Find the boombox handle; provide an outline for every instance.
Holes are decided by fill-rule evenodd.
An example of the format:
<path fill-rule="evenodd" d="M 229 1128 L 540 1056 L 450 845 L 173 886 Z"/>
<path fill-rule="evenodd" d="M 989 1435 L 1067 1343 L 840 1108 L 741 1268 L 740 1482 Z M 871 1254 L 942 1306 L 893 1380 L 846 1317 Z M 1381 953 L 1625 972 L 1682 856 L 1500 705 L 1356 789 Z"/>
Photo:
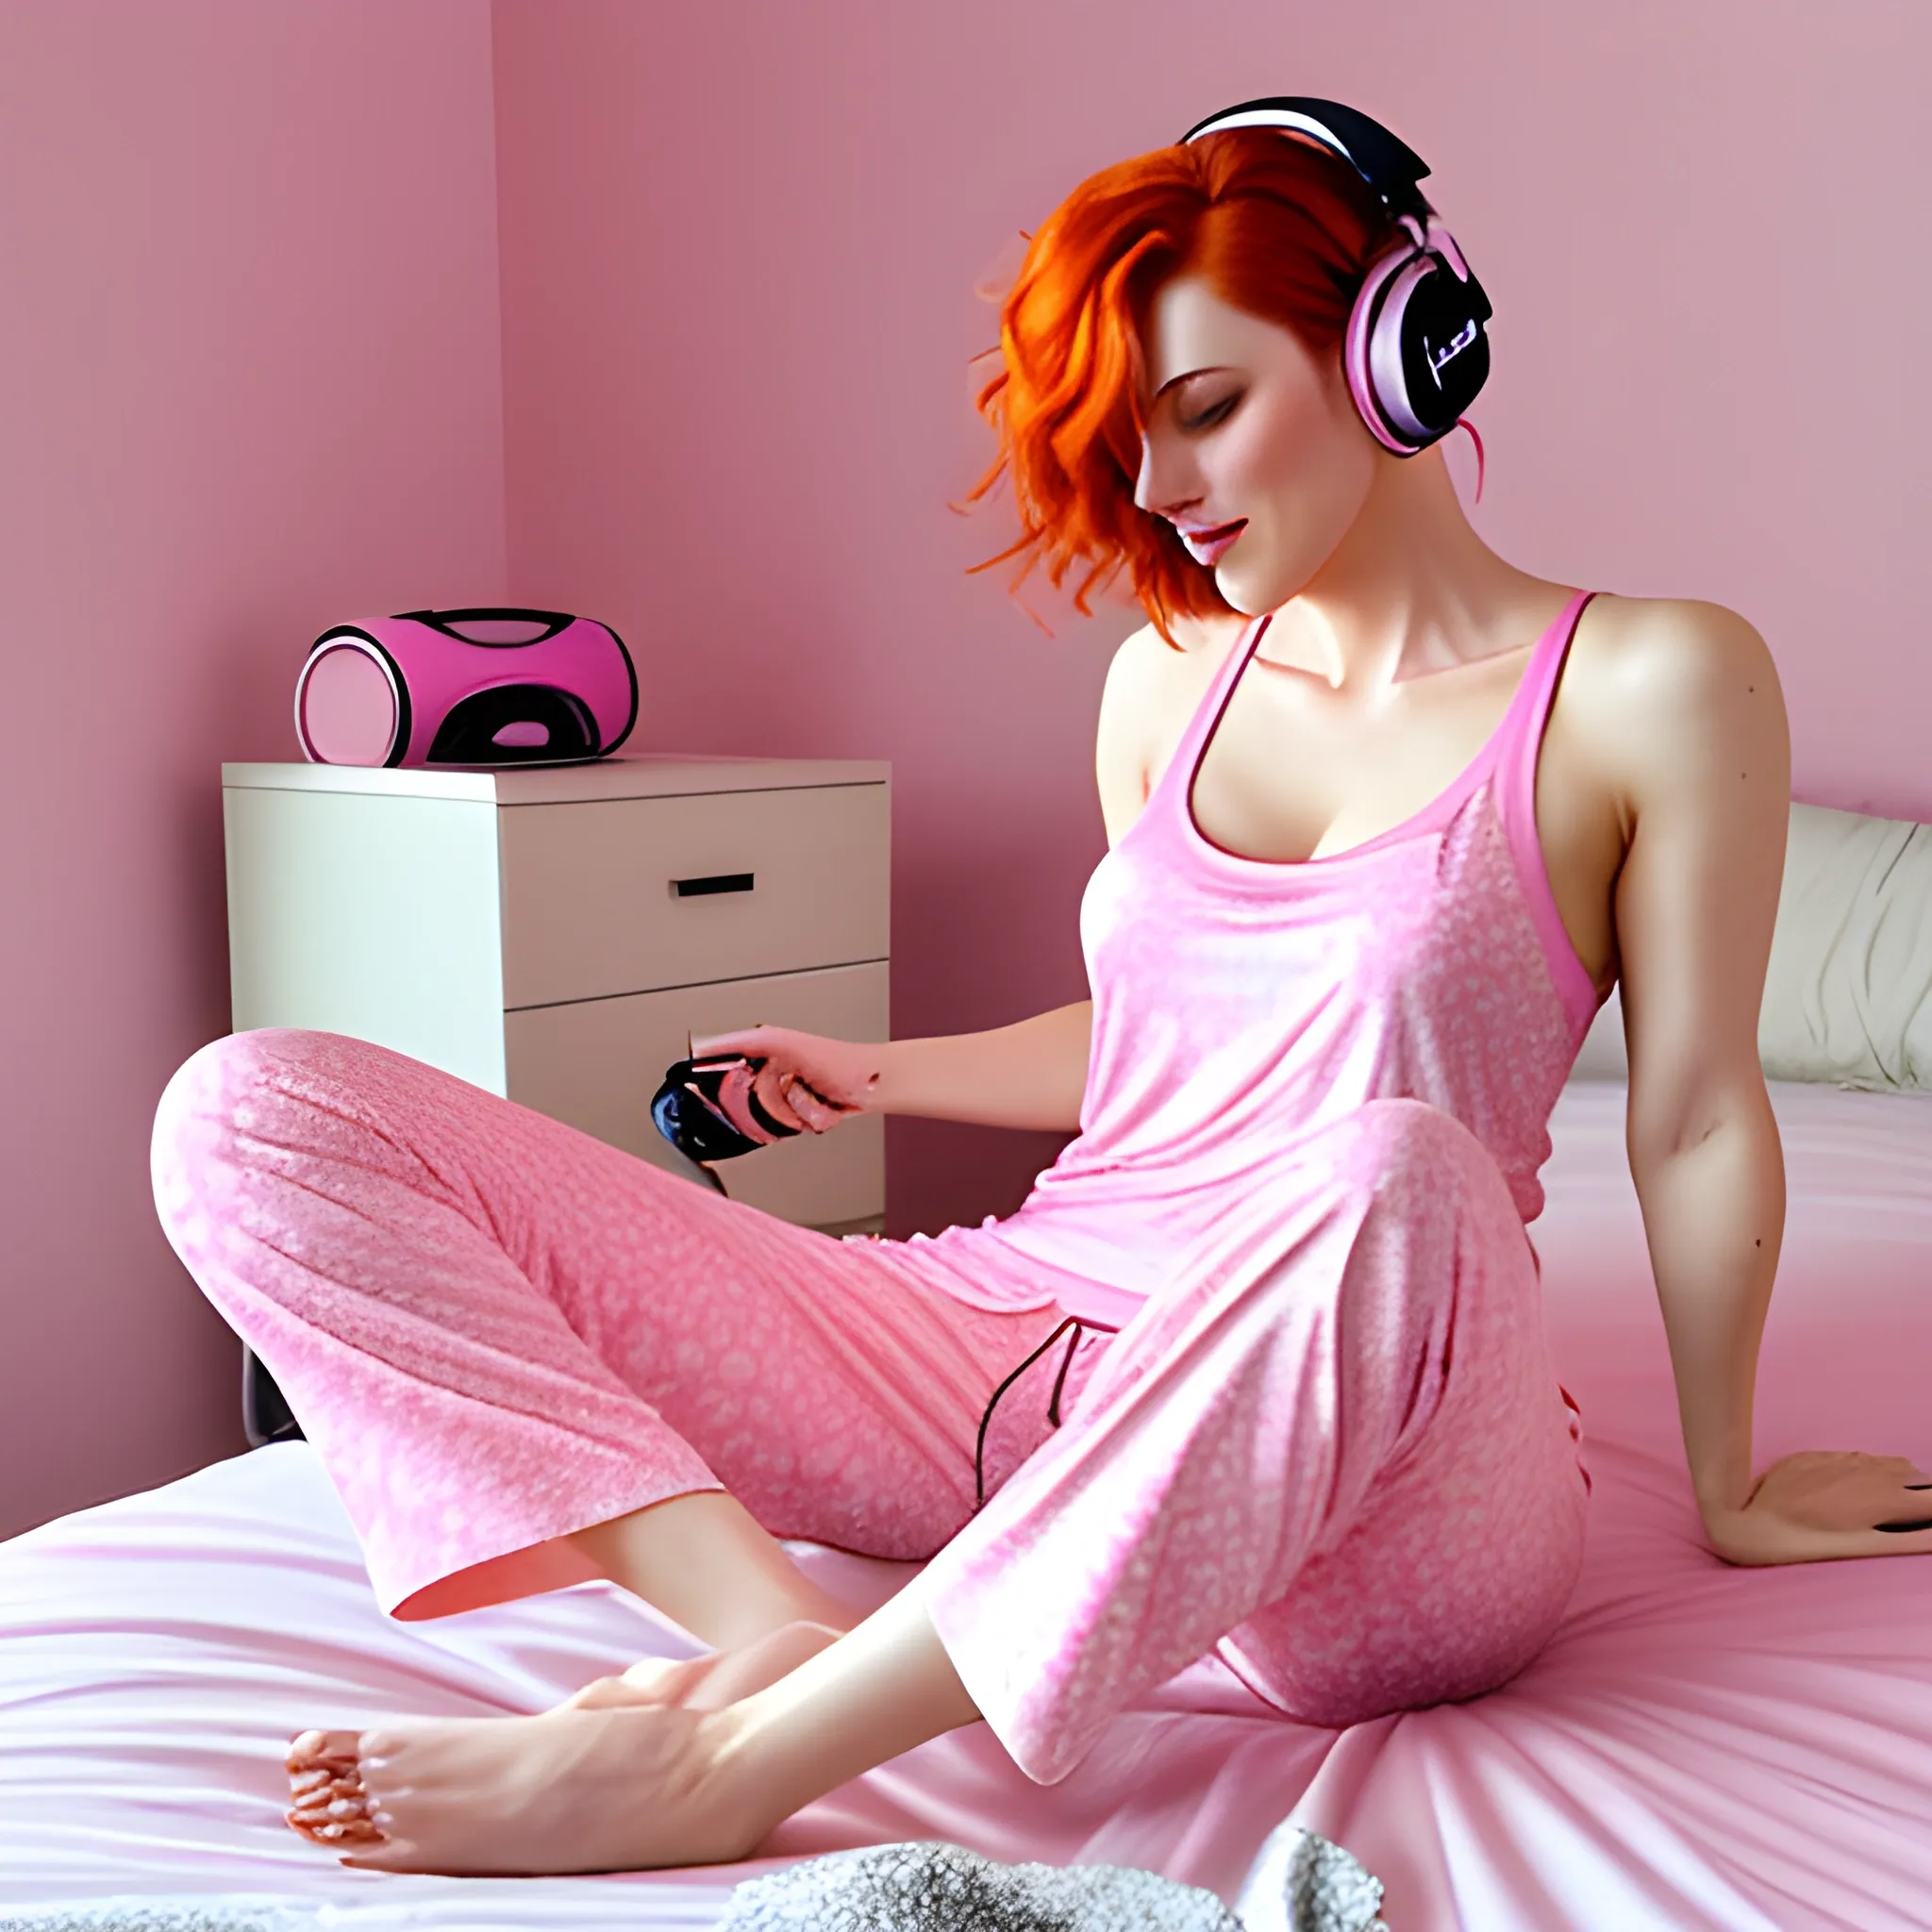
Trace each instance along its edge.
<path fill-rule="evenodd" d="M 474 607 L 442 610 L 425 609 L 394 614 L 396 621 L 414 621 L 475 648 L 524 648 L 557 636 L 576 620 L 573 614 L 513 607 Z M 511 642 L 495 641 L 469 637 L 455 626 L 461 622 L 541 622 L 548 626 L 539 636 Z"/>

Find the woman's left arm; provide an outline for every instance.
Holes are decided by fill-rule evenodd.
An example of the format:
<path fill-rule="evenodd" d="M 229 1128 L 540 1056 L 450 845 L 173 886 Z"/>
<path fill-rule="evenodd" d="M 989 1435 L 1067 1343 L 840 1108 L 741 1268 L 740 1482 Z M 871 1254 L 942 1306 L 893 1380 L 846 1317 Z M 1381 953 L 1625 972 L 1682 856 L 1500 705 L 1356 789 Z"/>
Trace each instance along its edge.
<path fill-rule="evenodd" d="M 1627 604 L 1593 682 L 1609 700 L 1591 732 L 1613 767 L 1628 840 L 1614 902 L 1629 1065 L 1627 1145 L 1670 1346 L 1692 1483 L 1711 1547 L 1731 1562 L 1760 1564 L 1932 1550 L 1932 1527 L 1900 1534 L 1876 1525 L 1907 1520 L 1932 1524 L 1932 1490 L 1907 1458 L 1807 1451 L 1754 1476 L 1751 1417 L 1758 1351 L 1783 1231 L 1785 1197 L 1781 1142 L 1757 1058 L 1757 1023 L 1789 833 L 1789 731 L 1775 670 L 1762 638 L 1736 613 L 1702 603 Z"/>

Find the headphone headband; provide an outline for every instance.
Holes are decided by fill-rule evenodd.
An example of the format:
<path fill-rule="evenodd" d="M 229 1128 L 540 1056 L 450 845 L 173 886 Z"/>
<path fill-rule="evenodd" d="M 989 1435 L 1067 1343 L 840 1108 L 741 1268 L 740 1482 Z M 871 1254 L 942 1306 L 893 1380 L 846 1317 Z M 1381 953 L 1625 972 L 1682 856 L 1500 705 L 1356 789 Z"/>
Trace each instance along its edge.
<path fill-rule="evenodd" d="M 1433 211 L 1417 185 L 1431 170 L 1407 144 L 1369 115 L 1341 104 L 1315 97 L 1275 96 L 1250 100 L 1214 113 L 1190 128 L 1177 144 L 1190 144 L 1208 134 L 1245 127 L 1271 127 L 1309 138 L 1349 163 L 1393 213 L 1424 218 Z"/>

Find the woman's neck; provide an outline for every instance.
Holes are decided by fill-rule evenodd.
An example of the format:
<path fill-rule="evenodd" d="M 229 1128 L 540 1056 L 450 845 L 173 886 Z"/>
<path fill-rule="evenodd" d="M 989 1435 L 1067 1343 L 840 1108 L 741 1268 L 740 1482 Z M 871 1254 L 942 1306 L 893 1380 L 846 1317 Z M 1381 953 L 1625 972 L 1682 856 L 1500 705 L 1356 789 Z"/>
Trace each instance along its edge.
<path fill-rule="evenodd" d="M 1375 481 L 1343 541 L 1304 590 L 1276 611 L 1264 645 L 1269 659 L 1313 673 L 1334 688 L 1374 689 L 1509 651 L 1537 633 L 1524 628 L 1550 599 L 1551 586 L 1510 566 L 1483 541 L 1468 522 L 1438 446 L 1407 459 L 1391 457 L 1378 462 Z"/>

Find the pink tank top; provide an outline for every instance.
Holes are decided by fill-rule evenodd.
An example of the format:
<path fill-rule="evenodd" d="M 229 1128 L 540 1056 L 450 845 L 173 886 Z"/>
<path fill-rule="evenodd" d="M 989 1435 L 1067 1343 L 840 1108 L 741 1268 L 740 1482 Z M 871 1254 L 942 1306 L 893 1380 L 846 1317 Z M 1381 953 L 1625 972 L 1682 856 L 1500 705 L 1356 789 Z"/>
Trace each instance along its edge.
<path fill-rule="evenodd" d="M 905 1258 L 976 1307 L 1011 1309 L 1058 1303 L 1070 1313 L 1118 1325 L 1161 1283 L 1182 1253 L 1293 1143 L 1376 1098 L 1417 1098 L 1460 1120 L 1492 1154 L 1526 1223 L 1541 1212 L 1548 1120 L 1599 1001 L 1557 912 L 1536 831 L 1534 799 L 1539 747 L 1562 663 L 1588 592 L 1577 593 L 1537 642 L 1507 710 L 1478 756 L 1433 803 L 1385 834 L 1329 857 L 1283 863 L 1239 857 L 1211 844 L 1194 824 L 1190 801 L 1198 763 L 1268 623 L 1255 623 L 1217 674 L 1141 815 L 1094 871 L 1083 898 L 1080 930 L 1095 1011 L 1079 1133 L 1013 1216 L 906 1243 Z"/>

